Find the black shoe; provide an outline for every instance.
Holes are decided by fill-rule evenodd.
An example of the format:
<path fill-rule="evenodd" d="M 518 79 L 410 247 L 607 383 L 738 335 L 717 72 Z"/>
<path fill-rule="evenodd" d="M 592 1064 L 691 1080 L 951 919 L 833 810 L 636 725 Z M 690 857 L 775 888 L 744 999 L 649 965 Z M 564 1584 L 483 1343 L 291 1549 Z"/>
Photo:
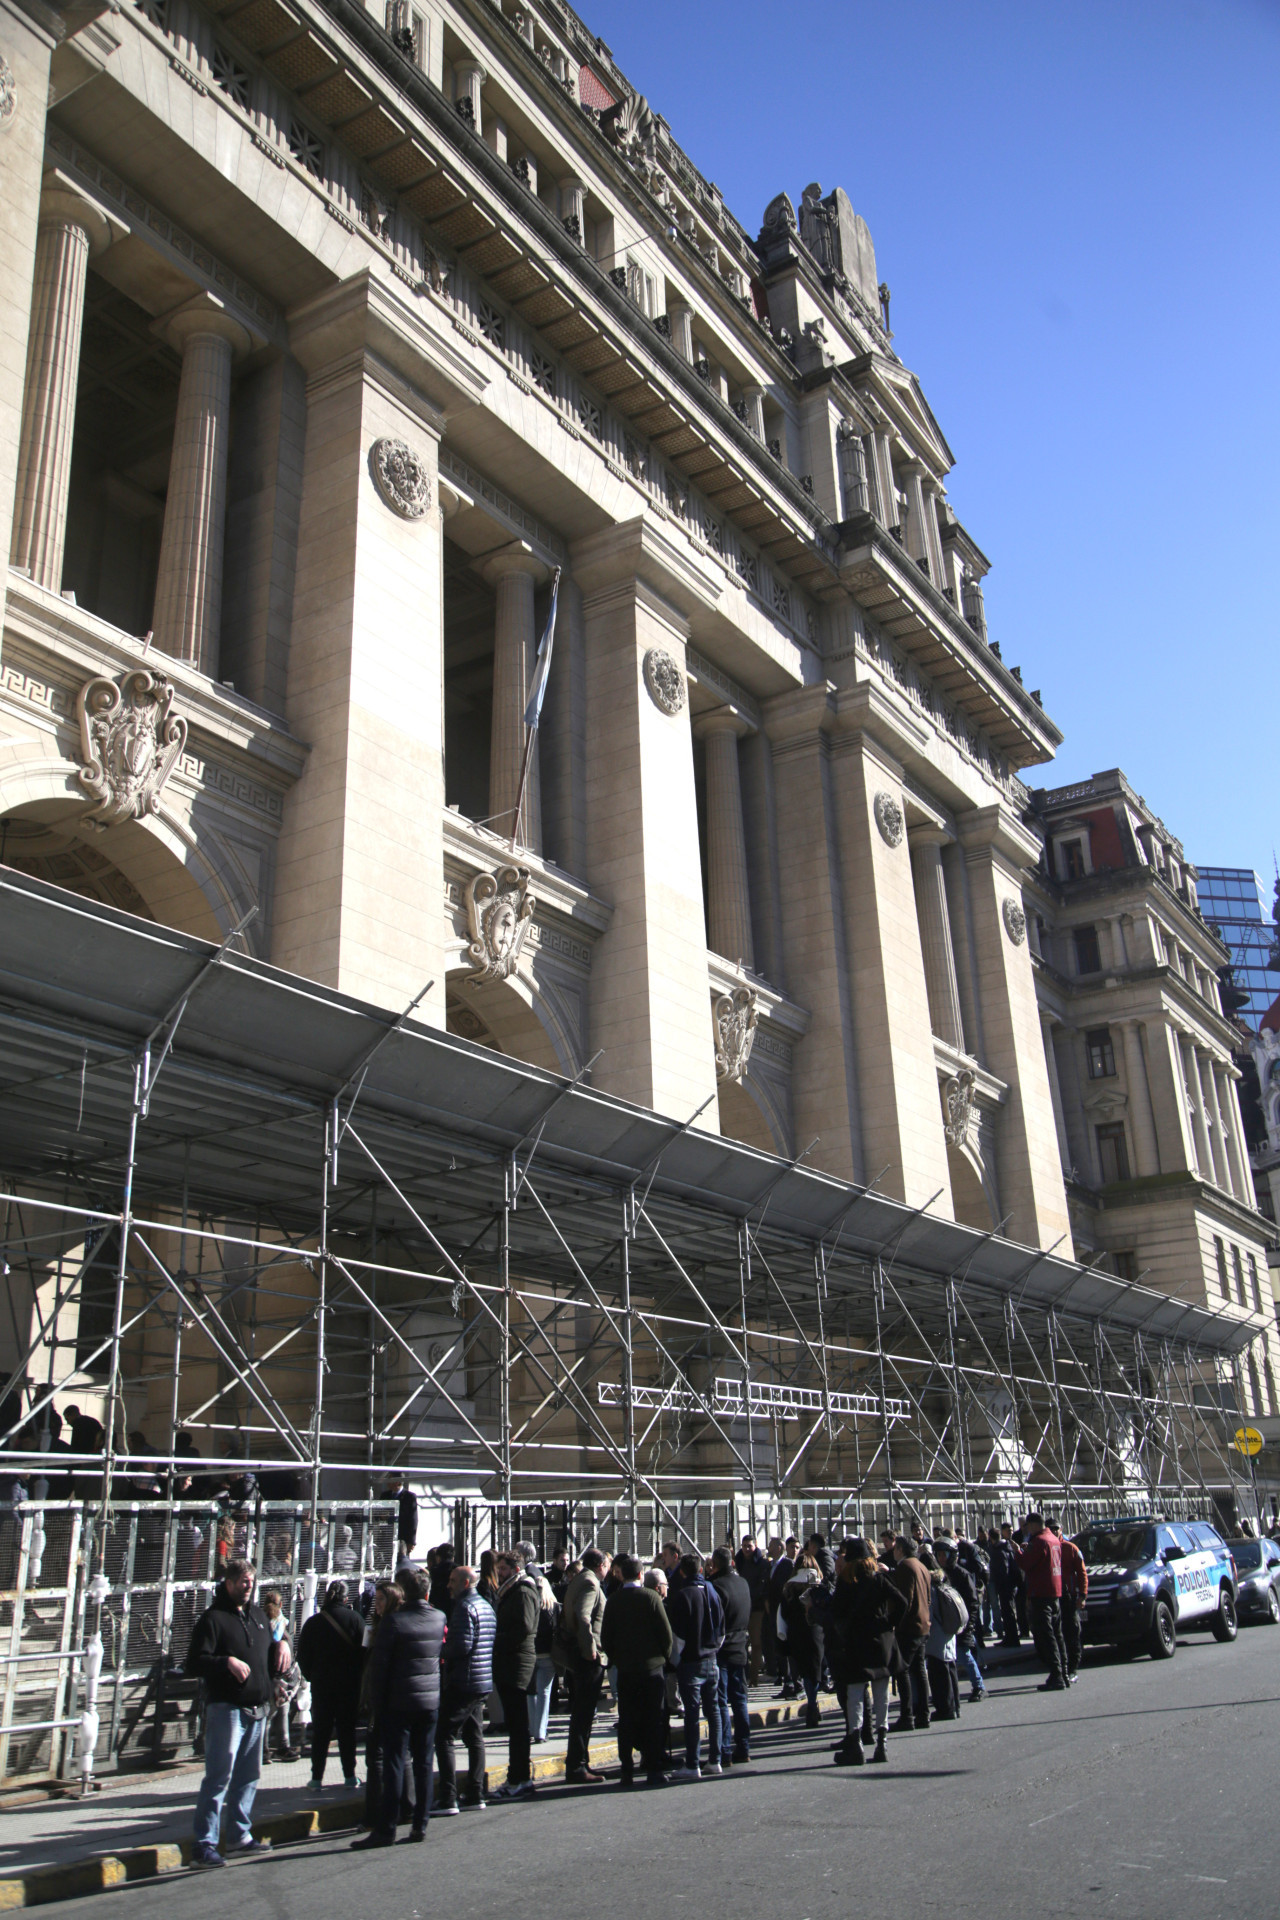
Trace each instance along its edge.
<path fill-rule="evenodd" d="M 661 1788 L 670 1785 L 670 1777 L 666 1772 L 646 1775 L 646 1786 L 653 1788 Z"/>
<path fill-rule="evenodd" d="M 618 1784 L 622 1787 L 629 1788 L 633 1787 L 635 1783 L 634 1772 L 622 1772 L 619 1776 Z"/>
<path fill-rule="evenodd" d="M 873 1746 L 875 1742 L 875 1736 L 874 1732 L 870 1727 L 864 1726 L 860 1736 L 862 1745 L 865 1747 Z"/>
<path fill-rule="evenodd" d="M 843 1747 L 835 1754 L 835 1764 L 845 1766 L 862 1766 L 867 1762 L 860 1740 L 855 1744 Z"/>
<path fill-rule="evenodd" d="M 927 1717 L 915 1720 L 915 1730 L 928 1730 L 931 1720 Z"/>
<path fill-rule="evenodd" d="M 915 1730 L 915 1722 L 909 1718 L 900 1718 L 898 1722 L 894 1723 L 892 1730 L 896 1733 L 909 1733 Z"/>
<path fill-rule="evenodd" d="M 436 1804 L 432 1810 L 437 1817 L 450 1817 L 457 1816 L 461 1811 L 456 1799 L 449 1799 Z"/>
<path fill-rule="evenodd" d="M 425 1828 L 419 1828 L 415 1827 L 411 1829 L 406 1837 L 409 1843 L 424 1843 L 427 1837 Z"/>
<path fill-rule="evenodd" d="M 733 1766 L 745 1766 L 751 1764 L 751 1756 L 749 1750 L 735 1750 L 731 1756 Z"/>
<path fill-rule="evenodd" d="M 351 1850 L 360 1851 L 393 1846 L 395 1837 L 379 1831 L 374 1831 L 351 1843 Z"/>
<path fill-rule="evenodd" d="M 1039 1685 L 1038 1691 L 1067 1691 L 1067 1684 L 1060 1678 L 1052 1677 Z"/>
<path fill-rule="evenodd" d="M 871 1757 L 871 1763 L 875 1764 L 882 1763 L 887 1763 L 886 1735 L 882 1732 L 877 1738 L 875 1749 Z"/>

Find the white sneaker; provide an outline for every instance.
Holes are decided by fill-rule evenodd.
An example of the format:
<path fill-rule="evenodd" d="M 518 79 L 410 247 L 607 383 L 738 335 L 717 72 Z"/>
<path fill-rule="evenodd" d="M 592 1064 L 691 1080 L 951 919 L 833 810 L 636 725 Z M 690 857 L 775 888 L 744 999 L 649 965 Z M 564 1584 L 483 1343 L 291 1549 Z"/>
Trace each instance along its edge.
<path fill-rule="evenodd" d="M 714 1777 L 721 1776 L 723 1772 L 722 1764 L 718 1761 L 710 1762 L 701 1770 L 707 1776 Z"/>
<path fill-rule="evenodd" d="M 673 1770 L 670 1776 L 671 1782 L 687 1782 L 699 1780 L 702 1776 L 699 1766 L 691 1767 L 680 1767 Z"/>

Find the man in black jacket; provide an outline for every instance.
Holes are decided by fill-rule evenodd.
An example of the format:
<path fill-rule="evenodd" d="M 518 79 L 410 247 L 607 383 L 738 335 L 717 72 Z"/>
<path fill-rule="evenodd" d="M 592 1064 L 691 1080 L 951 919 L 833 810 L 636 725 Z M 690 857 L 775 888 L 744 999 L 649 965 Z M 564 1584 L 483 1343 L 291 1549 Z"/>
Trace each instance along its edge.
<path fill-rule="evenodd" d="M 331 1738 L 336 1734 L 346 1790 L 356 1792 L 360 1783 L 356 1775 L 356 1733 L 363 1662 L 363 1621 L 349 1604 L 346 1582 L 336 1580 L 329 1583 L 321 1609 L 303 1624 L 298 1640 L 298 1663 L 312 1692 L 311 1786 L 322 1787 Z"/>
<path fill-rule="evenodd" d="M 776 1638 L 777 1611 L 785 1588 L 795 1569 L 795 1553 L 797 1542 L 776 1542 L 780 1550 L 771 1567 L 767 1591 L 767 1605 L 773 1625 L 779 1672 L 780 1691 L 776 1698 L 793 1699 L 797 1697 L 798 1688 L 784 1641 L 779 1643 Z"/>
<path fill-rule="evenodd" d="M 233 1851 L 246 1855 L 268 1850 L 269 1843 L 253 1839 L 251 1815 L 261 1771 L 264 1731 L 274 1698 L 276 1673 L 286 1673 L 291 1662 L 287 1642 L 275 1642 L 264 1612 L 251 1602 L 255 1574 L 244 1560 L 229 1559 L 212 1604 L 194 1623 L 185 1672 L 203 1681 L 206 1690 L 205 1771 L 195 1807 L 193 1867 L 220 1868 L 227 1864 L 219 1849 L 221 1817 L 227 1796 Z"/>
<path fill-rule="evenodd" d="M 753 1600 L 749 1581 L 735 1570 L 727 1547 L 716 1548 L 712 1558 L 712 1583 L 721 1599 L 724 1615 L 725 1637 L 716 1657 L 719 1671 L 720 1758 L 722 1766 L 750 1764 L 750 1722 L 748 1700 L 748 1667 Z"/>
<path fill-rule="evenodd" d="M 743 1537 L 741 1548 L 734 1557 L 734 1569 L 747 1583 L 750 1596 L 749 1653 L 748 1667 L 751 1686 L 758 1684 L 763 1660 L 764 1631 L 770 1571 L 769 1563 L 759 1548 L 754 1536 Z"/>
<path fill-rule="evenodd" d="M 606 1601 L 601 1629 L 601 1646 L 608 1663 L 616 1669 L 618 1696 L 618 1747 L 622 1785 L 630 1786 L 634 1779 L 634 1754 L 638 1750 L 650 1786 L 666 1785 L 665 1759 L 664 1670 L 673 1646 L 672 1630 L 658 1590 L 642 1583 L 639 1561 L 631 1554 L 619 1553 L 613 1562 L 621 1583 Z"/>
<path fill-rule="evenodd" d="M 380 1824 L 352 1847 L 360 1851 L 394 1843 L 403 1787 L 406 1754 L 411 1754 L 414 1774 L 414 1816 L 410 1839 L 423 1842 L 432 1807 L 432 1755 L 440 1702 L 440 1662 L 445 1630 L 445 1616 L 426 1602 L 426 1581 L 416 1567 L 404 1566 L 396 1577 L 405 1597 L 404 1606 L 382 1616 L 371 1648 L 368 1696 L 371 1714 L 382 1731 L 384 1790 Z"/>
<path fill-rule="evenodd" d="M 418 1503 L 416 1495 L 409 1487 L 403 1475 L 392 1476 L 388 1489 L 388 1495 L 397 1498 L 397 1539 L 402 1560 L 411 1559 L 416 1544 L 418 1525 Z"/>
<path fill-rule="evenodd" d="M 699 1762 L 700 1712 L 705 1713 L 708 1726 L 708 1760 L 705 1772 L 717 1778 L 721 1773 L 718 1650 L 723 1638 L 723 1612 L 718 1595 L 705 1582 L 701 1555 L 691 1552 L 682 1556 L 680 1568 L 682 1586 L 668 1598 L 668 1613 L 678 1654 L 677 1679 L 684 1711 L 686 1764 L 672 1772 L 673 1781 L 694 1781 L 703 1777 Z"/>

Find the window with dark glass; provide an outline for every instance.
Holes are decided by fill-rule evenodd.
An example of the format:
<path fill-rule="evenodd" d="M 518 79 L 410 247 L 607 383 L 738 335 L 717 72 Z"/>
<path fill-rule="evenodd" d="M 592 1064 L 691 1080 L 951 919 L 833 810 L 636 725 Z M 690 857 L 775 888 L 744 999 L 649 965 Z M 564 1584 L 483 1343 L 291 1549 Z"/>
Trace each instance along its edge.
<path fill-rule="evenodd" d="M 1112 1039 L 1108 1027 L 1088 1031 L 1085 1036 L 1087 1049 L 1089 1078 L 1094 1079 L 1114 1076 L 1116 1071 Z"/>
<path fill-rule="evenodd" d="M 1124 1281 L 1135 1281 L 1138 1275 L 1137 1256 L 1134 1250 L 1114 1251 L 1111 1257 L 1115 1276 Z"/>
<path fill-rule="evenodd" d="M 1096 1136 L 1103 1184 L 1111 1184 L 1128 1180 L 1130 1176 L 1126 1141 L 1123 1123 L 1118 1122 L 1097 1125 Z"/>
<path fill-rule="evenodd" d="M 1214 1236 L 1215 1258 L 1220 1289 L 1224 1298 L 1230 1298 L 1225 1247 L 1222 1237 Z"/>
<path fill-rule="evenodd" d="M 1074 928 L 1073 934 L 1076 962 L 1076 969 L 1079 974 L 1087 974 L 1101 971 L 1100 949 L 1096 927 L 1091 926 Z"/>
<path fill-rule="evenodd" d="M 1085 866 L 1082 841 L 1073 840 L 1064 843 L 1062 849 L 1065 877 L 1069 881 L 1085 878 Z"/>

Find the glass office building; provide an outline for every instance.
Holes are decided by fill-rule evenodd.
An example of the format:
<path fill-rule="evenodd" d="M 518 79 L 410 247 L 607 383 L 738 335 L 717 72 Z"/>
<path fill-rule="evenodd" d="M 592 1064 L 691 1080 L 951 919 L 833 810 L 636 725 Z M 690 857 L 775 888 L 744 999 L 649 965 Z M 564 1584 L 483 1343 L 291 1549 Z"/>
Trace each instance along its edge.
<path fill-rule="evenodd" d="M 1249 995 L 1248 1004 L 1239 1009 L 1242 1022 L 1255 1033 L 1264 1014 L 1280 993 L 1280 972 L 1268 969 L 1276 934 L 1260 877 L 1254 870 L 1197 866 L 1197 887 L 1200 910 L 1205 921 L 1217 927 L 1231 954 L 1234 980 L 1238 988 Z"/>

